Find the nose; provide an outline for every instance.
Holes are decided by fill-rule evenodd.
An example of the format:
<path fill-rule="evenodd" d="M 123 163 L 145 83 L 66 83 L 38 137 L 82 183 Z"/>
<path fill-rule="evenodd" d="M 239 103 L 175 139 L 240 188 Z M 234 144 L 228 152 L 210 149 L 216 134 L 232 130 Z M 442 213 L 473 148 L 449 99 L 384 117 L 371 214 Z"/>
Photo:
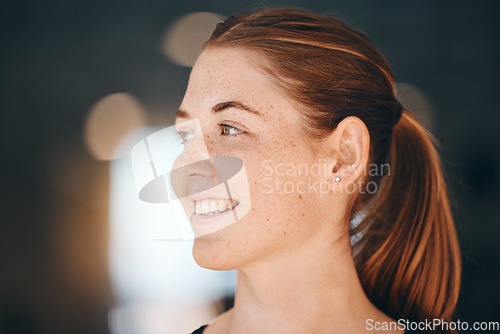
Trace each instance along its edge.
<path fill-rule="evenodd" d="M 177 174 L 182 177 L 191 179 L 197 177 L 213 178 L 215 172 L 206 143 L 205 138 L 200 128 L 198 127 L 189 140 L 187 140 L 183 143 L 184 149 L 180 155 L 176 159 L 173 166 Z"/>
<path fill-rule="evenodd" d="M 171 178 L 173 189 L 178 198 L 183 198 L 198 192 L 214 187 L 217 183 L 215 169 L 208 151 L 203 134 L 199 131 L 196 131 L 191 138 L 184 143 L 184 150 L 177 158 L 174 163 Z"/>

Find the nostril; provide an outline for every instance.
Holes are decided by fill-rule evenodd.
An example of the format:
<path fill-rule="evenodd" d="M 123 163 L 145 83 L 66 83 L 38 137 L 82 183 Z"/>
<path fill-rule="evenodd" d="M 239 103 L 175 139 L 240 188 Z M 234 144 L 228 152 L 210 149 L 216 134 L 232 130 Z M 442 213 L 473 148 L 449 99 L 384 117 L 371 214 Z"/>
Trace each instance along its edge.
<path fill-rule="evenodd" d="M 175 173 L 177 173 L 187 178 L 194 178 L 198 177 L 209 178 L 214 178 L 216 174 L 215 173 L 215 169 L 212 163 L 211 159 L 207 159 L 195 162 L 184 165 L 175 169 Z"/>

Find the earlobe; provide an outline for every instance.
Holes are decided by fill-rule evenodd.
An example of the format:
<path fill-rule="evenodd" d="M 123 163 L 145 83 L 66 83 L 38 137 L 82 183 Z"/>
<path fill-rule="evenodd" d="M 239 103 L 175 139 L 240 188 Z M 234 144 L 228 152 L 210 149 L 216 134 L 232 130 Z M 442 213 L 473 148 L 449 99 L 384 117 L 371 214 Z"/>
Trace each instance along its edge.
<path fill-rule="evenodd" d="M 331 135 L 331 137 L 324 143 L 329 146 L 327 150 L 333 153 L 331 156 L 336 158 L 333 170 L 332 168 L 333 179 L 337 184 L 341 183 L 352 183 L 357 181 L 362 174 L 366 166 L 368 161 L 370 142 L 369 133 L 364 122 L 358 118 L 353 116 L 349 116 L 340 122 L 335 130 Z"/>

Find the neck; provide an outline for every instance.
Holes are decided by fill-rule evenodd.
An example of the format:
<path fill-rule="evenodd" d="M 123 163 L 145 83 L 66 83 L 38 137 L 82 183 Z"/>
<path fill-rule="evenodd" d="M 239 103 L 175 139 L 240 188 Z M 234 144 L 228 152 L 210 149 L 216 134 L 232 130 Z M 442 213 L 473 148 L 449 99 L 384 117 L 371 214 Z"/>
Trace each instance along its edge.
<path fill-rule="evenodd" d="M 230 333 L 257 333 L 272 332 L 295 333 L 358 333 L 365 332 L 366 319 L 390 319 L 374 307 L 364 294 L 356 272 L 348 238 L 335 244 L 318 242 L 268 257 L 265 261 L 253 264 L 239 270 L 234 307 L 231 311 L 228 327 Z"/>

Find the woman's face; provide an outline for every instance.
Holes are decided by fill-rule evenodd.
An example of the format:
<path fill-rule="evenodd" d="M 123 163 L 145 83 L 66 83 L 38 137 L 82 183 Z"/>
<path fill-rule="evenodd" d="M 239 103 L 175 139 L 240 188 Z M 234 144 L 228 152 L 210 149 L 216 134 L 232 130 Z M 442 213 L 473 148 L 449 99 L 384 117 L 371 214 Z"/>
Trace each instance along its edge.
<path fill-rule="evenodd" d="M 196 236 L 193 251 L 196 261 L 203 267 L 222 270 L 242 268 L 258 261 L 303 247 L 332 227 L 333 205 L 327 188 L 332 176 L 328 174 L 327 165 L 316 145 L 307 138 L 300 126 L 301 119 L 299 111 L 289 99 L 276 91 L 267 76 L 259 71 L 254 60 L 257 55 L 247 50 L 232 48 L 210 48 L 202 52 L 192 70 L 186 92 L 176 119 L 176 125 L 179 132 L 195 132 L 182 127 L 196 119 L 202 135 L 187 135 L 183 154 L 177 159 L 177 163 L 184 166 L 206 159 L 205 153 L 211 156 L 229 156 L 243 162 L 246 177 L 229 184 L 230 196 L 224 183 L 211 188 L 207 187 L 214 179 L 213 171 L 200 165 L 184 172 L 184 179 L 192 196 L 185 197 L 182 201 Z M 236 204 L 237 218 L 226 206 Z"/>

